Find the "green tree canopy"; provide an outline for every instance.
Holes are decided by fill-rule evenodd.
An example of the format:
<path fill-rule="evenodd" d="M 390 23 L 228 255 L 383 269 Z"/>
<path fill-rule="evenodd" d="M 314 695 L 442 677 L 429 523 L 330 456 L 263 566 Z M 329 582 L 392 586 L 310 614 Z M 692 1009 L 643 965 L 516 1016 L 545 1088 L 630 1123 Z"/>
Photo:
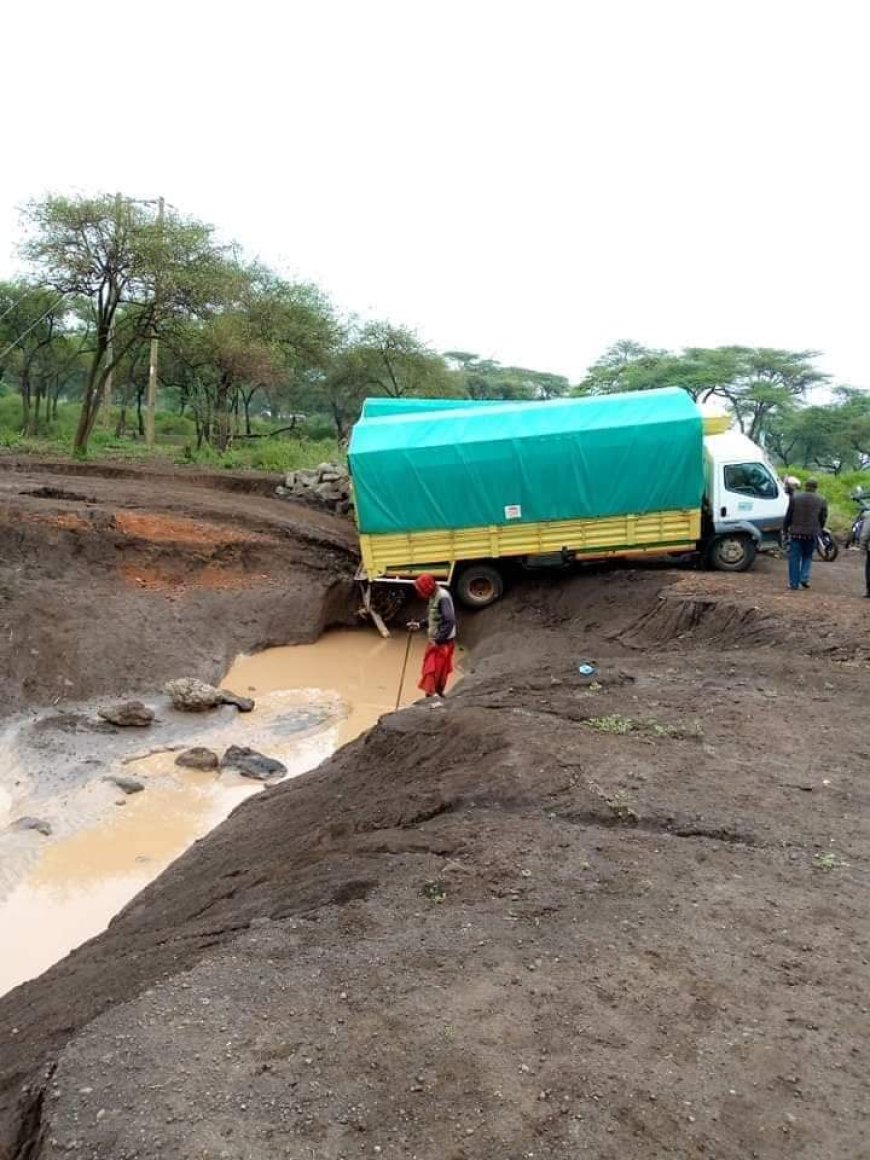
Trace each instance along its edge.
<path fill-rule="evenodd" d="M 804 399 L 809 388 L 825 382 L 828 378 L 813 365 L 819 352 L 808 350 L 794 352 L 779 349 L 732 346 L 713 348 L 686 348 L 678 354 L 625 341 L 612 346 L 599 361 L 591 366 L 578 388 L 579 393 L 607 393 L 678 385 L 701 402 L 717 396 L 729 405 L 741 429 L 753 439 L 761 439 L 773 426 L 778 415 L 783 415 Z"/>
<path fill-rule="evenodd" d="M 152 208 L 122 197 L 103 196 L 70 198 L 53 196 L 30 204 L 24 214 L 29 234 L 21 250 L 44 286 L 83 303 L 92 337 L 91 353 L 73 449 L 82 453 L 87 447 L 108 377 L 134 344 L 157 334 L 174 318 L 208 312 L 225 285 L 225 260 L 210 227 L 170 210 L 159 220 Z M 126 326 L 124 340 L 112 343 L 116 317 L 123 308 Z"/>
<path fill-rule="evenodd" d="M 502 366 L 498 361 L 482 359 L 472 353 L 460 351 L 446 351 L 444 357 L 461 375 L 461 393 L 473 399 L 486 400 L 541 400 L 560 396 L 569 392 L 569 383 L 566 377 L 552 373 L 512 366 Z"/>

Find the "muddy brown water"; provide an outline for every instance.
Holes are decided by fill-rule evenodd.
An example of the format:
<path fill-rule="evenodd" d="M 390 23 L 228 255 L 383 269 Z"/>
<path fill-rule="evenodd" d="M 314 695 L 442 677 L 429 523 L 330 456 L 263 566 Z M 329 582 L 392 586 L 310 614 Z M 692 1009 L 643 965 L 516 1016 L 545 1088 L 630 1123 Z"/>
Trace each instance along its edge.
<path fill-rule="evenodd" d="M 178 749 L 201 744 L 220 752 L 230 744 L 249 745 L 285 762 L 289 778 L 311 769 L 395 708 L 407 649 L 408 662 L 400 702 L 404 707 L 420 697 L 417 682 L 424 644 L 423 637 L 383 639 L 364 631 L 331 633 L 314 645 L 281 647 L 238 658 L 226 676 L 223 686 L 256 699 L 255 712 L 244 716 L 222 711 L 205 717 L 187 716 L 172 731 L 168 751 L 148 753 L 163 740 L 153 729 L 124 733 L 132 752 L 120 759 L 115 751 L 103 766 L 92 756 L 95 773 L 83 781 L 60 786 L 48 797 L 39 794 L 39 776 L 32 773 L 26 745 L 9 758 L 0 777 L 0 994 L 37 975 L 86 940 L 101 932 L 116 913 L 194 842 L 226 818 L 237 805 L 263 786 L 232 773 L 197 772 L 174 765 Z M 45 819 L 53 826 L 51 836 L 12 830 L 9 823 L 27 814 Z M 127 796 L 103 779 L 110 774 L 130 776 L 145 784 L 144 791 Z"/>

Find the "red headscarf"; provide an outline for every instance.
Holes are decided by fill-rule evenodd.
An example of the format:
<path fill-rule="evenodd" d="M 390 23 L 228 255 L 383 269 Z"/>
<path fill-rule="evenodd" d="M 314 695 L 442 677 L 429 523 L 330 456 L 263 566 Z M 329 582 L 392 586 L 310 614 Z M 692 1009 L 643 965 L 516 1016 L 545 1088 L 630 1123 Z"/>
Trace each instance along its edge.
<path fill-rule="evenodd" d="M 437 584 L 435 578 L 430 574 L 422 574 L 415 580 L 414 585 L 416 591 L 419 596 L 425 599 L 431 598 L 434 594 L 437 588 Z"/>

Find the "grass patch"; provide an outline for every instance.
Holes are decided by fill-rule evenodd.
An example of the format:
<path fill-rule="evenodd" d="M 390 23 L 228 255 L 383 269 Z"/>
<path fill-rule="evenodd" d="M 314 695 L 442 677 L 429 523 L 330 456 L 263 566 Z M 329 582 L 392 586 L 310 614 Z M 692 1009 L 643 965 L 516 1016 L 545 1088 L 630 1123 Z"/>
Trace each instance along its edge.
<path fill-rule="evenodd" d="M 657 737 L 665 737 L 678 739 L 699 738 L 704 734 L 701 721 L 697 719 L 687 723 L 664 723 L 651 719 L 635 719 L 615 714 L 587 719 L 585 723 L 594 730 L 615 735 L 624 735 L 634 733 Z"/>
<path fill-rule="evenodd" d="M 443 884 L 437 881 L 429 881 L 424 884 L 421 890 L 422 895 L 431 902 L 438 904 L 442 903 L 447 897 L 446 891 Z"/>
<path fill-rule="evenodd" d="M 636 729 L 637 723 L 630 718 L 619 715 L 610 715 L 601 717 L 587 719 L 586 724 L 591 728 L 597 731 L 611 734 L 622 735 L 628 734 Z"/>
<path fill-rule="evenodd" d="M 133 429 L 119 438 L 115 433 L 119 412 L 113 408 L 106 421 L 100 414 L 91 437 L 87 454 L 83 458 L 88 461 L 168 462 L 181 466 L 195 466 L 220 470 L 257 470 L 282 474 L 326 462 L 342 461 L 344 457 L 334 439 L 326 436 L 323 424 L 312 425 L 311 434 L 295 435 L 290 433 L 274 438 L 239 439 L 222 454 L 207 445 L 196 450 L 196 428 L 192 418 L 172 412 L 158 412 L 155 422 L 156 446 L 150 451 L 137 434 L 135 408 L 128 411 L 128 424 Z M 22 419 L 21 402 L 18 394 L 0 395 L 0 452 L 48 457 L 67 457 L 71 455 L 79 408 L 79 403 L 59 403 L 56 419 L 41 422 L 39 435 L 25 437 L 21 432 Z M 279 424 L 255 419 L 251 426 L 255 434 L 265 436 Z"/>
<path fill-rule="evenodd" d="M 851 499 L 851 494 L 859 488 L 870 494 L 870 471 L 860 471 L 845 473 L 839 476 L 828 475 L 799 468 L 788 467 L 780 469 L 779 476 L 793 475 L 803 482 L 808 478 L 816 478 L 819 482 L 819 490 L 828 502 L 829 510 L 828 527 L 838 536 L 847 535 L 859 508 Z"/>
<path fill-rule="evenodd" d="M 846 865 L 833 851 L 814 855 L 812 862 L 814 868 L 826 872 Z"/>

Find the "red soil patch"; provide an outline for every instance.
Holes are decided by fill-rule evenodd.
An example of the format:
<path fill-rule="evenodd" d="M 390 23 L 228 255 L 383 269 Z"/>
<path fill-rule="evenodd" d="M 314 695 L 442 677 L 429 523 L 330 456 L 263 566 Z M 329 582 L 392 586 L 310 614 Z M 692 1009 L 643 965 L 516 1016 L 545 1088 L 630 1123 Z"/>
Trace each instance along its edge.
<path fill-rule="evenodd" d="M 88 520 L 72 512 L 62 512 L 50 514 L 28 514 L 24 515 L 16 514 L 16 522 L 21 519 L 28 521 L 47 525 L 65 530 L 78 531 L 93 531 L 93 526 Z"/>
<path fill-rule="evenodd" d="M 118 511 L 114 513 L 114 526 L 126 536 L 163 544 L 182 544 L 194 546 L 214 546 L 235 543 L 267 542 L 268 538 L 260 534 L 243 532 L 231 526 L 153 513 Z"/>
<path fill-rule="evenodd" d="M 196 571 L 188 567 L 183 577 L 169 569 L 152 565 L 122 564 L 119 571 L 125 583 L 141 589 L 164 592 L 170 595 L 176 595 L 189 588 L 217 591 L 230 591 L 248 589 L 271 582 L 266 573 L 241 573 L 210 564 Z"/>

